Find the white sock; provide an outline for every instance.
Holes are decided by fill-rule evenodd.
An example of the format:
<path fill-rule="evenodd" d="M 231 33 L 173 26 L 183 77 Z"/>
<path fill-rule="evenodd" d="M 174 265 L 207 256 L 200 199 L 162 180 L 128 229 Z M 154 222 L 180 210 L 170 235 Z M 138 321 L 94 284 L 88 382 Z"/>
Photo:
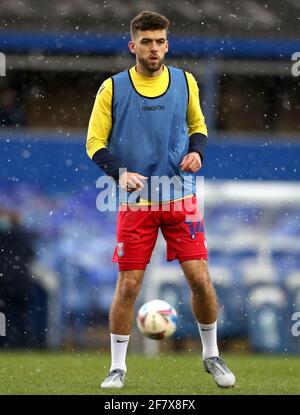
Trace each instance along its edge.
<path fill-rule="evenodd" d="M 202 352 L 203 360 L 209 357 L 219 356 L 219 353 L 217 343 L 217 321 L 211 324 L 202 324 L 198 322 L 197 322 L 200 335 L 203 349 Z"/>
<path fill-rule="evenodd" d="M 130 335 L 124 335 L 112 334 L 110 335 L 111 339 L 111 366 L 110 371 L 114 370 L 115 369 L 121 369 L 125 371 L 126 373 L 126 364 L 125 362 L 126 358 L 126 354 Z"/>

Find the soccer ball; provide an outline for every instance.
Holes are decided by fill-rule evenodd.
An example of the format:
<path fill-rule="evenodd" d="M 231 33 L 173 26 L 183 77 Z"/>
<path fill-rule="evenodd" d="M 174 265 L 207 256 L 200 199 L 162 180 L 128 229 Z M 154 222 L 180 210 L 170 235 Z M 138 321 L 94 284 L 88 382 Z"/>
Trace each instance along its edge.
<path fill-rule="evenodd" d="M 142 334 L 151 339 L 157 340 L 161 340 L 169 337 L 176 331 L 177 314 L 176 310 L 168 303 L 165 301 L 156 299 L 148 302 L 141 306 L 138 312 L 136 321 L 138 328 Z"/>

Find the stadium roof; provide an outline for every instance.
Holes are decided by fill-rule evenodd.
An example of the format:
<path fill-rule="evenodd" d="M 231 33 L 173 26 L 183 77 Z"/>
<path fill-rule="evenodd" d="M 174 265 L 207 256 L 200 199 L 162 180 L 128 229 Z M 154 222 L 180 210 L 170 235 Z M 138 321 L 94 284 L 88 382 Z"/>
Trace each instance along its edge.
<path fill-rule="evenodd" d="M 143 10 L 153 10 L 166 15 L 171 21 L 171 32 L 176 35 L 223 37 L 249 37 L 257 39 L 261 37 L 276 38 L 299 38 L 300 14 L 300 0 L 267 0 L 263 1 L 255 0 L 251 1 L 245 0 L 168 0 L 164 1 L 150 0 L 140 0 L 136 2 L 130 2 L 122 0 L 52 0 L 48 2 L 42 2 L 38 0 L 23 0 L 17 1 L 3 0 L 0 12 L 3 30 L 36 31 L 44 33 L 62 31 L 67 32 L 86 31 L 90 34 L 103 33 L 117 33 L 128 34 L 129 23 L 132 17 Z"/>

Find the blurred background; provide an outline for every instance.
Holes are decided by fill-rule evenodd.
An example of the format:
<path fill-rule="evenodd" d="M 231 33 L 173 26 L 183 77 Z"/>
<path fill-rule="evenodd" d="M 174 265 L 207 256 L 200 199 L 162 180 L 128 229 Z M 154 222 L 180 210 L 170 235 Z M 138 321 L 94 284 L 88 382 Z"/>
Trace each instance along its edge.
<path fill-rule="evenodd" d="M 5 2 L 1 10 L 0 49 L 6 61 L 6 73 L 0 79 L 0 310 L 6 317 L 6 336 L 0 337 L 0 348 L 46 348 L 50 349 L 105 348 L 109 346 L 108 315 L 117 275 L 117 268 L 111 261 L 115 240 L 115 213 L 101 213 L 96 210 L 97 189 L 95 183 L 101 172 L 87 157 L 85 147 L 86 131 L 95 96 L 102 82 L 113 74 L 135 65 L 127 49 L 130 19 L 143 10 L 152 10 L 166 15 L 171 21 L 167 64 L 190 71 L 198 81 L 202 105 L 209 131 L 209 145 L 201 175 L 205 175 L 205 218 L 210 270 L 220 301 L 219 334 L 222 349 L 278 353 L 300 353 L 300 338 L 292 335 L 292 315 L 300 309 L 300 79 L 292 71 L 292 54 L 300 50 L 299 35 L 300 4 L 297 0 L 263 1 L 180 0 L 127 2 L 116 0 L 53 0 L 49 2 L 24 0 Z M 200 341 L 190 309 L 189 292 L 178 264 L 165 262 L 165 242 L 160 238 L 145 277 L 145 283 L 137 305 L 154 298 L 162 298 L 174 305 L 179 314 L 178 329 L 172 340 L 159 346 L 180 349 L 199 347 Z M 137 351 L 157 353 L 158 343 L 143 341 L 134 327 L 131 346 Z"/>

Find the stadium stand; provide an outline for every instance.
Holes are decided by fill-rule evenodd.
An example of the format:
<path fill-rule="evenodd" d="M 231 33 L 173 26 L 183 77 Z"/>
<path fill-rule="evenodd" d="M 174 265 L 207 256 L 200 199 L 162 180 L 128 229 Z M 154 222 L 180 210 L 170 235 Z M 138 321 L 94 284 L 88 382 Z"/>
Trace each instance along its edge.
<path fill-rule="evenodd" d="M 209 129 L 210 144 L 201 173 L 205 175 L 205 221 L 210 254 L 210 267 L 220 302 L 219 334 L 221 339 L 247 339 L 253 350 L 275 352 L 299 352 L 299 343 L 291 334 L 291 314 L 300 309 L 299 279 L 300 265 L 300 232 L 299 205 L 300 155 L 299 78 L 293 76 L 291 56 L 300 47 L 294 28 L 298 26 L 299 3 L 291 0 L 278 2 L 240 1 L 223 2 L 219 0 L 185 2 L 185 8 L 179 0 L 158 4 L 152 1 L 133 3 L 111 0 L 105 5 L 94 0 L 68 3 L 58 0 L 42 4 L 34 0 L 7 3 L 0 13 L 5 29 L 0 30 L 0 51 L 6 54 L 7 75 L 0 78 L 1 129 L 0 134 L 0 207 L 19 212 L 24 228 L 38 236 L 34 243 L 35 258 L 31 270 L 37 282 L 28 333 L 41 333 L 40 321 L 46 330 L 48 347 L 92 346 L 88 336 L 88 327 L 105 327 L 116 278 L 116 267 L 110 261 L 115 242 L 115 212 L 99 213 L 95 206 L 97 194 L 95 182 L 100 173 L 90 162 L 85 153 L 85 136 L 87 124 L 95 95 L 103 80 L 111 74 L 134 64 L 127 52 L 128 22 L 133 15 L 146 7 L 166 14 L 172 22 L 171 30 L 169 64 L 186 67 L 199 81 L 202 105 Z M 157 295 L 163 297 L 178 309 L 180 321 L 176 337 L 182 339 L 198 336 L 189 305 L 189 293 L 177 266 L 165 263 L 163 242 L 160 238 L 138 304 Z M 13 108 L 8 115 L 7 103 L 13 101 Z M 44 347 L 45 338 L 36 343 Z"/>

